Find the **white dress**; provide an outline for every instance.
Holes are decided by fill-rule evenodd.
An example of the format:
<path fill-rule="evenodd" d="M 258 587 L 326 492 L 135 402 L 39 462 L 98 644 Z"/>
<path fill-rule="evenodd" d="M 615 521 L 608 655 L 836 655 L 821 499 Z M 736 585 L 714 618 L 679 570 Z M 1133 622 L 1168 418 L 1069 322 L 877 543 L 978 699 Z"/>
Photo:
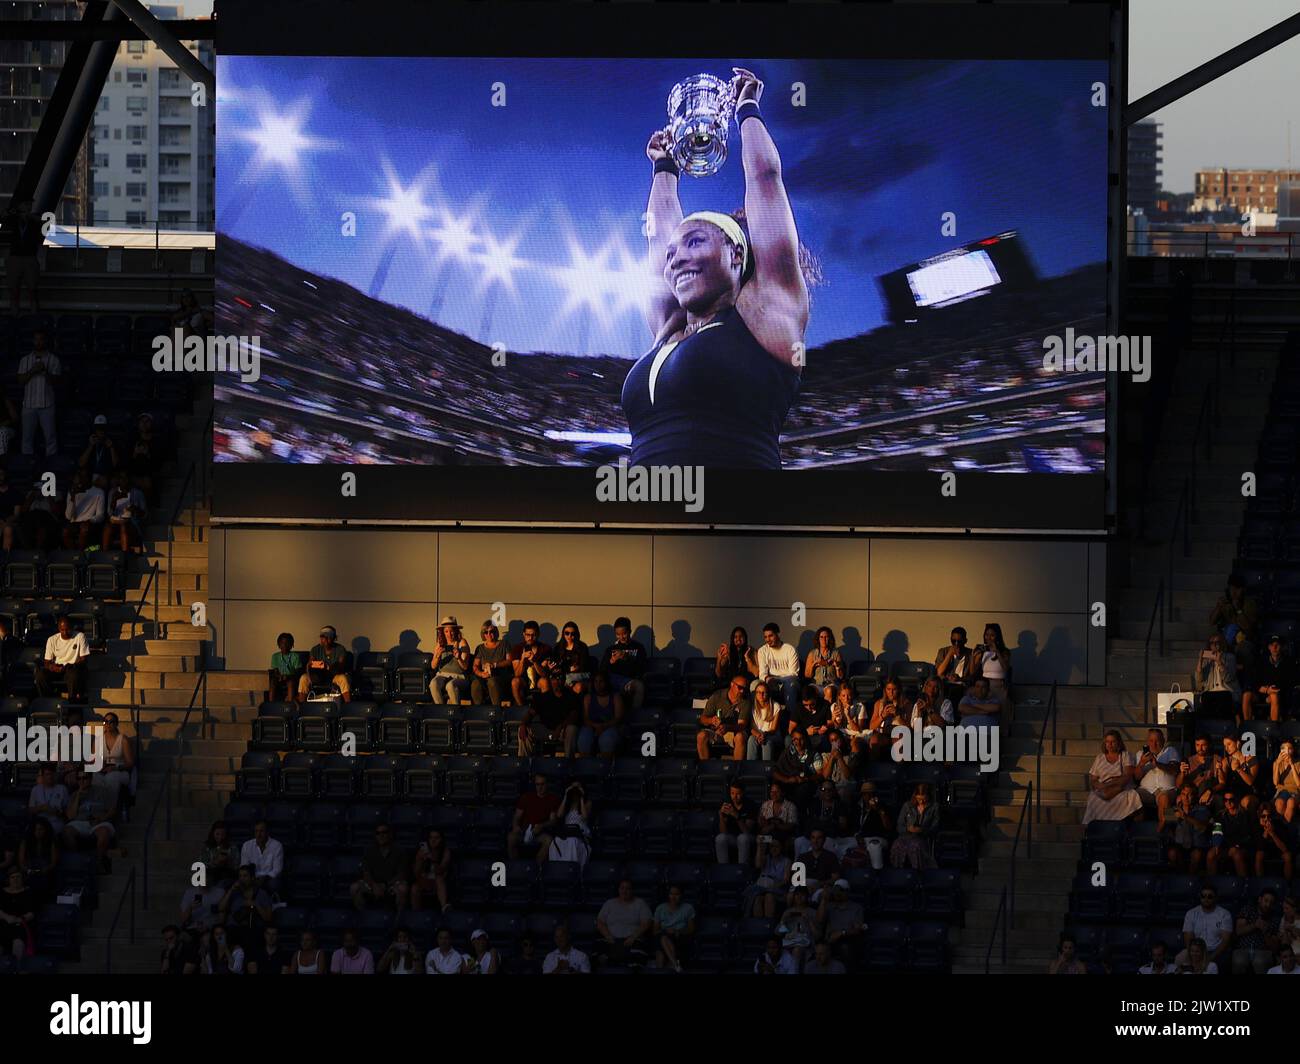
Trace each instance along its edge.
<path fill-rule="evenodd" d="M 1082 820 L 1084 826 L 1095 820 L 1117 821 L 1125 819 L 1142 808 L 1140 795 L 1130 781 L 1115 797 L 1105 801 L 1096 791 L 1090 792 Z M 1121 775 L 1136 764 L 1133 754 L 1122 752 L 1116 762 L 1109 761 L 1104 753 L 1098 754 L 1090 769 L 1090 775 L 1104 781 Z"/>

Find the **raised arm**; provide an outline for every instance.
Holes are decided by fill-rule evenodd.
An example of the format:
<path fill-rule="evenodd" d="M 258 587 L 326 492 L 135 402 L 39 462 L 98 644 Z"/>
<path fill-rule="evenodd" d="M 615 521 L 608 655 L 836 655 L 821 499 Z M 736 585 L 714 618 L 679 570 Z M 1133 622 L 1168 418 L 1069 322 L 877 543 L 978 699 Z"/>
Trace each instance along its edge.
<path fill-rule="evenodd" d="M 669 320 L 682 311 L 663 276 L 667 246 L 683 215 L 678 195 L 678 174 L 664 170 L 656 170 L 653 174 L 651 187 L 643 229 L 647 239 L 647 266 L 649 295 L 645 309 L 646 321 L 653 335 L 657 337 Z M 671 159 L 669 151 L 670 142 L 666 130 L 659 130 L 651 136 L 646 149 L 647 155 L 654 164 Z"/>

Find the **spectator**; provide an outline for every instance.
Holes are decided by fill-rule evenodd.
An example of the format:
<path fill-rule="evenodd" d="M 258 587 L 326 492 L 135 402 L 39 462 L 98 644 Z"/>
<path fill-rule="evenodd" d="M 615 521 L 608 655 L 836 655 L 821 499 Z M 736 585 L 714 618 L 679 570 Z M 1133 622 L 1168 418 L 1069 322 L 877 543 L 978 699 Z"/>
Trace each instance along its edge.
<path fill-rule="evenodd" d="M 1218 874 L 1222 857 L 1226 854 L 1233 864 L 1239 876 L 1245 876 L 1251 859 L 1258 845 L 1258 822 L 1251 813 L 1242 807 L 1234 793 L 1223 795 L 1223 807 L 1212 829 L 1211 845 L 1207 853 L 1207 871 L 1212 875 Z"/>
<path fill-rule="evenodd" d="M 114 820 L 118 812 L 118 793 L 96 781 L 90 772 L 82 770 L 77 777 L 78 789 L 70 796 L 67 808 L 68 822 L 64 830 L 64 843 L 74 853 L 83 839 L 94 839 L 100 871 L 107 874 L 110 870 L 108 851 L 116 832 Z"/>
<path fill-rule="evenodd" d="M 1244 719 L 1251 720 L 1254 716 L 1253 704 L 1257 701 L 1267 701 L 1269 708 L 1269 720 L 1279 722 L 1286 707 L 1286 700 L 1297 680 L 1292 660 L 1282 652 L 1282 640 L 1278 634 L 1269 636 L 1266 654 L 1256 657 L 1247 670 L 1248 682 L 1243 693 L 1242 712 Z"/>
<path fill-rule="evenodd" d="M 131 554 L 133 547 L 141 547 L 141 553 L 148 507 L 145 495 L 138 487 L 131 485 L 126 473 L 118 473 L 113 479 L 113 486 L 108 495 L 107 506 L 107 520 L 104 525 L 101 547 L 105 550 L 112 549 L 115 541 L 124 554 Z"/>
<path fill-rule="evenodd" d="M 38 770 L 37 782 L 29 793 L 28 812 L 32 817 L 45 819 L 53 831 L 62 834 L 66 821 L 66 811 L 69 799 L 67 788 L 61 783 L 56 781 L 55 768 L 51 765 L 44 765 Z"/>
<path fill-rule="evenodd" d="M 764 952 L 757 960 L 754 967 L 754 974 L 763 975 L 771 974 L 776 975 L 798 974 L 798 966 L 793 956 L 783 948 L 781 939 L 774 936 L 769 938 Z"/>
<path fill-rule="evenodd" d="M 561 923 L 556 925 L 554 932 L 554 948 L 546 957 L 542 966 L 542 974 L 590 974 L 591 970 L 590 961 L 586 954 L 572 945 L 567 925 Z"/>
<path fill-rule="evenodd" d="M 923 682 L 913 707 L 912 722 L 919 721 L 922 726 L 943 726 L 957 723 L 952 701 L 945 697 L 942 685 L 938 679 L 932 676 Z"/>
<path fill-rule="evenodd" d="M 759 669 L 758 680 L 767 683 L 781 692 L 780 700 L 788 713 L 793 713 L 798 702 L 802 688 L 799 656 L 795 647 L 782 642 L 779 627 L 775 622 L 769 622 L 763 629 L 764 645 L 758 648 L 756 657 Z"/>
<path fill-rule="evenodd" d="M 1240 738 L 1234 735 L 1228 735 L 1223 738 L 1224 753 L 1218 764 L 1218 792 L 1223 798 L 1232 793 L 1239 798 L 1242 811 L 1253 811 L 1258 802 L 1256 791 L 1259 768 L 1257 757 L 1244 753 Z"/>
<path fill-rule="evenodd" d="M 483 929 L 477 929 L 471 933 L 470 942 L 472 955 L 467 957 L 467 974 L 479 974 L 492 975 L 501 973 L 501 962 L 499 953 L 492 945 L 487 932 Z"/>
<path fill-rule="evenodd" d="M 1259 829 L 1256 835 L 1256 844 L 1254 856 L 1254 870 L 1256 876 L 1264 876 L 1266 861 L 1270 858 L 1276 858 L 1282 864 L 1283 876 L 1288 882 L 1293 878 L 1294 862 L 1291 834 L 1269 808 L 1265 806 L 1258 810 Z"/>
<path fill-rule="evenodd" d="M 431 975 L 454 974 L 468 974 L 469 967 L 468 960 L 462 953 L 453 947 L 451 931 L 444 926 L 437 930 L 435 947 L 429 950 L 425 959 L 425 973 Z"/>
<path fill-rule="evenodd" d="M 291 701 L 298 705 L 304 699 L 300 691 L 300 685 L 304 672 L 301 654 L 293 650 L 294 638 L 291 633 L 283 632 L 277 636 L 277 652 L 271 656 L 271 666 L 268 673 L 269 683 L 268 695 L 270 701 Z"/>
<path fill-rule="evenodd" d="M 939 829 L 940 812 L 932 800 L 929 783 L 917 783 L 910 800 L 903 805 L 897 821 L 898 838 L 893 842 L 890 852 L 891 865 L 896 868 L 910 866 L 916 869 L 935 868 L 933 853 L 933 840 Z"/>
<path fill-rule="evenodd" d="M 1150 961 L 1138 968 L 1138 974 L 1173 974 L 1175 968 L 1168 962 L 1165 943 L 1161 941 L 1153 941 L 1150 947 Z"/>
<path fill-rule="evenodd" d="M 801 969 L 805 954 L 811 947 L 816 937 L 816 915 L 809 902 L 809 889 L 804 886 L 796 886 L 791 893 L 789 905 L 781 917 L 777 929 L 778 934 L 782 934 L 781 946 L 792 954 L 797 967 Z"/>
<path fill-rule="evenodd" d="M 737 862 L 744 867 L 751 864 L 757 819 L 757 809 L 755 803 L 745 796 L 743 788 L 734 782 L 729 786 L 728 799 L 721 804 L 719 811 L 719 830 L 715 838 L 715 854 L 719 864 L 728 864 L 731 859 L 731 851 L 735 849 Z"/>
<path fill-rule="evenodd" d="M 513 674 L 511 682 L 512 698 L 515 705 L 520 706 L 528 704 L 530 691 L 536 686 L 536 682 L 541 673 L 540 666 L 550 653 L 550 647 L 539 640 L 539 627 L 536 621 L 530 620 L 524 624 L 522 643 L 510 648 L 509 653 Z"/>
<path fill-rule="evenodd" d="M 1194 785 L 1188 781 L 1180 788 L 1172 815 L 1176 821 L 1171 845 L 1166 853 L 1173 868 L 1184 868 L 1193 876 L 1199 872 L 1211 842 L 1209 824 L 1211 812 L 1208 806 L 1199 804 Z"/>
<path fill-rule="evenodd" d="M 221 922 L 227 922 L 243 942 L 252 943 L 257 941 L 263 928 L 272 922 L 272 899 L 255 877 L 253 866 L 246 864 L 240 867 L 236 880 L 226 891 L 218 905 Z"/>
<path fill-rule="evenodd" d="M 264 927 L 262 942 L 247 956 L 246 967 L 248 974 L 265 976 L 287 974 L 291 953 L 280 945 L 277 929 L 273 926 Z"/>
<path fill-rule="evenodd" d="M 1180 954 L 1176 966 L 1176 974 L 1191 974 L 1214 975 L 1219 974 L 1218 964 L 1211 959 L 1205 942 L 1199 938 L 1195 938 L 1188 944 L 1186 949 Z"/>
<path fill-rule="evenodd" d="M 1175 965 L 1181 970 L 1187 963 L 1193 942 L 1199 942 L 1203 951 L 1207 951 L 1209 962 L 1215 963 L 1228 952 L 1232 944 L 1233 920 L 1229 911 L 1217 904 L 1217 892 L 1211 883 L 1207 882 L 1202 885 L 1199 905 L 1189 909 L 1184 918 L 1183 929 L 1184 948 L 1175 959 Z"/>
<path fill-rule="evenodd" d="M 182 897 L 180 905 L 180 926 L 187 932 L 197 935 L 211 930 L 220 920 L 218 908 L 225 895 L 225 890 L 213 883 L 202 886 L 192 886 L 187 889 Z"/>
<path fill-rule="evenodd" d="M 152 414 L 145 412 L 138 416 L 135 429 L 128 444 L 127 471 L 133 484 L 140 489 L 151 503 L 157 504 L 155 482 L 165 457 L 163 443 L 154 435 Z"/>
<path fill-rule="evenodd" d="M 1207 641 L 1207 647 L 1200 652 L 1193 674 L 1194 689 L 1198 695 L 1197 712 L 1207 718 L 1236 719 L 1241 694 L 1238 676 L 1238 668 L 1236 656 L 1228 649 L 1223 635 L 1216 633 Z"/>
<path fill-rule="evenodd" d="M 891 733 L 895 724 L 905 725 L 904 710 L 901 699 L 899 686 L 895 680 L 890 679 L 885 682 L 881 696 L 875 703 L 868 725 L 867 749 L 869 756 L 876 759 L 883 758 L 890 748 L 892 742 Z"/>
<path fill-rule="evenodd" d="M 774 761 L 785 747 L 780 725 L 780 707 L 773 702 L 769 686 L 764 683 L 754 683 L 751 692 L 752 698 L 749 734 L 746 739 L 746 757 L 750 760 Z M 749 682 L 744 676 L 736 676 L 732 681 Z"/>
<path fill-rule="evenodd" d="M 434 704 L 456 704 L 470 693 L 472 653 L 455 616 L 447 615 L 440 619 L 432 665 L 433 673 L 429 689 Z"/>
<path fill-rule="evenodd" d="M 470 698 L 475 705 L 502 705 L 510 698 L 511 690 L 510 682 L 513 672 L 509 663 L 509 644 L 500 638 L 499 628 L 488 619 L 481 625 L 480 644 L 474 649 Z"/>
<path fill-rule="evenodd" d="M 1244 657 L 1249 658 L 1255 645 L 1258 623 L 1258 604 L 1255 597 L 1246 593 L 1244 582 L 1238 574 L 1230 574 L 1224 593 L 1217 602 L 1211 614 L 1210 625 L 1223 636 L 1225 649 L 1232 650 L 1238 658 Z"/>
<path fill-rule="evenodd" d="M 590 677 L 588 647 L 581 641 L 579 628 L 575 622 L 565 622 L 561 632 L 560 640 L 552 650 L 548 662 L 557 686 L 562 685 L 580 698 L 585 694 Z"/>
<path fill-rule="evenodd" d="M 770 920 L 776 917 L 778 900 L 786 898 L 792 871 L 792 861 L 785 855 L 783 843 L 772 836 L 760 836 L 755 862 L 758 873 L 751 895 L 753 899 L 752 915 Z"/>
<path fill-rule="evenodd" d="M 428 831 L 425 841 L 419 846 L 414 862 L 414 886 L 410 893 L 411 908 L 418 911 L 424 907 L 424 898 L 431 893 L 436 897 L 441 912 L 445 913 L 451 908 L 448 889 L 452 862 L 451 851 L 441 830 L 433 828 Z"/>
<path fill-rule="evenodd" d="M 751 706 L 746 693 L 746 684 L 742 677 L 735 677 L 726 688 L 714 691 L 706 701 L 699 718 L 700 729 L 697 734 L 696 749 L 699 760 L 707 762 L 714 753 L 737 761 L 744 760 L 751 716 Z"/>
<path fill-rule="evenodd" d="M 135 749 L 133 741 L 120 731 L 119 718 L 115 712 L 110 711 L 103 714 L 102 742 L 104 751 L 100 782 L 128 800 L 132 792 L 135 764 Z"/>
<path fill-rule="evenodd" d="M 200 948 L 200 974 L 210 975 L 223 974 L 239 975 L 244 974 L 245 949 L 227 933 L 227 928 L 217 923 L 210 932 L 200 936 L 201 943 L 206 940 L 207 946 Z"/>
<path fill-rule="evenodd" d="M 939 649 L 935 657 L 936 677 L 944 687 L 947 697 L 955 703 L 959 703 L 964 696 L 975 673 L 974 653 L 967 645 L 967 631 L 962 627 L 954 627 L 950 635 L 950 644 Z"/>
<path fill-rule="evenodd" d="M 874 782 L 868 780 L 861 783 L 859 791 L 860 799 L 858 826 L 855 836 L 859 846 L 867 854 L 872 867 L 878 870 L 884 867 L 884 856 L 895 827 L 893 816 L 886 805 L 881 801 Z"/>
<path fill-rule="evenodd" d="M 805 805 L 810 801 L 817 783 L 820 779 L 814 755 L 807 745 L 804 733 L 797 728 L 790 733 L 789 743 L 775 763 L 772 773 L 773 780 L 782 785 L 799 805 Z"/>
<path fill-rule="evenodd" d="M 1057 956 L 1049 965 L 1048 974 L 1061 974 L 1072 975 L 1087 974 L 1087 967 L 1076 955 L 1077 943 L 1073 936 L 1067 933 L 1060 936 Z"/>
<path fill-rule="evenodd" d="M 292 955 L 289 965 L 288 974 L 299 975 L 323 975 L 327 973 L 323 951 L 318 948 L 315 932 L 306 929 L 300 936 L 300 947 Z"/>
<path fill-rule="evenodd" d="M 856 774 L 862 756 L 855 753 L 847 752 L 847 742 L 840 731 L 833 728 L 829 735 L 830 750 L 818 758 L 820 776 L 828 782 L 842 801 L 852 800 L 857 784 Z"/>
<path fill-rule="evenodd" d="M 4 869 L 5 873 L 16 867 L 23 873 L 25 881 L 40 900 L 44 902 L 53 901 L 58 867 L 61 856 L 61 846 L 50 821 L 43 816 L 37 816 L 30 820 L 13 861 Z"/>
<path fill-rule="evenodd" d="M 399 915 L 403 912 L 409 899 L 411 862 L 410 855 L 393 840 L 391 827 L 386 823 L 379 823 L 375 829 L 374 842 L 366 849 L 362 861 L 362 878 L 351 885 L 350 892 L 354 907 L 360 911 L 366 908 L 367 900 L 387 902 L 391 897 Z"/>
<path fill-rule="evenodd" d="M 832 956 L 831 947 L 825 942 L 817 942 L 814 948 L 814 956 L 807 963 L 804 968 L 803 974 L 823 975 L 846 975 L 846 966 L 839 960 Z"/>
<path fill-rule="evenodd" d="M 14 520 L 14 536 L 20 548 L 42 550 L 53 549 L 61 544 L 62 526 L 61 521 L 63 508 L 60 504 L 60 496 L 47 497 L 34 487 L 26 495 L 17 515 Z"/>
<path fill-rule="evenodd" d="M 519 947 L 517 953 L 506 961 L 506 974 L 517 976 L 533 976 L 542 974 L 543 958 L 537 956 L 533 938 L 529 935 L 524 935 L 519 941 Z"/>
<path fill-rule="evenodd" d="M 555 685 L 547 673 L 539 671 L 531 701 L 518 727 L 518 757 L 531 757 L 540 752 L 541 745 L 549 741 L 562 743 L 565 757 L 573 757 L 576 749 L 580 703 L 576 695 L 568 688 Z"/>
<path fill-rule="evenodd" d="M 346 928 L 343 933 L 341 948 L 333 952 L 330 965 L 330 974 L 374 974 L 374 961 L 372 953 L 365 947 L 360 945 L 356 928 Z M 299 963 L 297 974 L 315 974 L 303 972 Z"/>
<path fill-rule="evenodd" d="M 348 651 L 336 642 L 337 636 L 335 627 L 326 625 L 320 631 L 318 645 L 312 648 L 307 664 L 307 668 L 299 680 L 299 702 L 307 701 L 310 697 L 313 687 L 332 687 L 337 690 L 345 703 L 350 702 L 349 657 Z"/>
<path fill-rule="evenodd" d="M 1259 892 L 1255 901 L 1245 905 L 1238 914 L 1235 924 L 1236 938 L 1232 954 L 1232 973 L 1238 975 L 1249 973 L 1266 974 L 1272 965 L 1280 944 L 1279 932 L 1281 917 L 1274 891 L 1266 888 Z"/>
<path fill-rule="evenodd" d="M 1102 751 L 1094 760 L 1089 772 L 1090 792 L 1081 822 L 1085 826 L 1095 820 L 1119 821 L 1141 814 L 1142 803 L 1134 785 L 1137 760 L 1125 751 L 1122 739 L 1118 731 L 1108 729 L 1103 738 Z"/>
<path fill-rule="evenodd" d="M 1294 744 L 1292 740 L 1286 739 L 1280 743 L 1278 754 L 1273 763 L 1273 783 L 1274 787 L 1273 802 L 1275 810 L 1289 826 L 1294 820 L 1297 800 L 1300 796 L 1300 765 L 1296 764 Z"/>
<path fill-rule="evenodd" d="M 241 855 L 230 836 L 227 824 L 222 819 L 213 823 L 208 834 L 200 859 L 205 868 L 205 875 L 208 882 L 214 884 L 226 884 L 237 878 Z"/>
<path fill-rule="evenodd" d="M 957 707 L 957 714 L 961 724 L 965 726 L 988 727 L 1000 726 L 1004 702 L 990 691 L 988 679 L 981 676 L 974 679 Z"/>
<path fill-rule="evenodd" d="M 783 786 L 775 781 L 769 788 L 769 799 L 762 804 L 759 813 L 759 821 L 760 845 L 764 836 L 772 836 L 784 843 L 794 837 L 798 829 L 799 816 L 796 804 L 786 798 Z"/>
<path fill-rule="evenodd" d="M 757 678 L 759 670 L 756 652 L 749 642 L 747 632 L 743 627 L 738 626 L 733 629 L 728 642 L 720 645 L 715 658 L 715 674 L 719 686 L 724 685 L 737 676 L 743 677 L 748 685 Z"/>
<path fill-rule="evenodd" d="M 181 934 L 180 929 L 175 925 L 168 925 L 161 930 L 163 942 L 160 959 L 160 975 L 186 975 L 195 974 L 197 970 L 197 957 L 189 940 Z"/>
<path fill-rule="evenodd" d="M 39 423 L 47 457 L 58 453 L 56 426 L 54 379 L 61 375 L 61 363 L 57 356 L 48 348 L 46 331 L 38 328 L 33 334 L 33 350 L 20 361 L 18 368 L 18 382 L 24 386 L 22 413 L 22 454 L 29 455 L 36 453 L 34 444 L 36 428 Z"/>
<path fill-rule="evenodd" d="M 649 938 L 653 922 L 653 915 L 644 901 L 635 895 L 632 880 L 624 878 L 619 882 L 617 895 L 604 903 L 597 916 L 596 927 L 599 937 L 597 944 L 598 954 L 605 963 L 637 965 L 644 964 L 648 956 Z"/>
<path fill-rule="evenodd" d="M 579 756 L 588 756 L 598 752 L 600 756 L 611 759 L 617 754 L 621 727 L 625 710 L 622 692 L 614 692 L 608 673 L 598 670 L 592 679 L 591 689 L 583 698 L 583 725 L 578 733 L 577 748 Z"/>
<path fill-rule="evenodd" d="M 1011 704 L 1010 700 L 1011 666 L 1010 651 L 1005 644 L 1000 625 L 995 623 L 988 623 L 985 628 L 983 636 L 983 646 L 975 651 L 975 676 L 987 679 L 989 693 L 999 700 L 1008 712 Z"/>
<path fill-rule="evenodd" d="M 34 940 L 37 899 L 25 883 L 23 874 L 19 868 L 10 868 L 4 891 L 0 891 L 0 950 L 6 950 L 21 960 Z"/>
<path fill-rule="evenodd" d="M 838 857 L 855 843 L 850 831 L 848 808 L 840 798 L 836 785 L 828 779 L 819 784 L 814 798 L 804 810 L 802 820 L 806 835 L 795 840 L 795 853 L 797 858 L 811 847 L 812 833 L 819 831 L 823 834 L 828 849 Z"/>
<path fill-rule="evenodd" d="M 592 805 L 579 781 L 572 781 L 567 786 L 556 824 L 551 832 L 551 843 L 546 857 L 539 854 L 539 861 L 551 860 L 578 864 L 580 868 L 585 867 L 590 851 L 590 821 Z"/>
<path fill-rule="evenodd" d="M 788 730 L 792 732 L 796 729 L 801 730 L 805 735 L 809 749 L 816 753 L 822 753 L 830 749 L 829 734 L 832 729 L 832 715 L 828 703 L 822 699 L 819 688 L 811 684 L 804 687 L 798 705 L 789 715 Z"/>
<path fill-rule="evenodd" d="M 52 697 L 57 683 L 63 681 L 66 685 L 68 700 L 75 702 L 84 702 L 85 675 L 86 661 L 89 656 L 89 648 L 84 632 L 73 632 L 71 620 L 65 615 L 57 619 L 57 632 L 46 640 L 43 660 L 34 667 L 35 684 L 40 697 Z"/>
<path fill-rule="evenodd" d="M 668 889 L 667 900 L 656 908 L 653 915 L 652 933 L 658 945 L 656 963 L 659 968 L 671 967 L 675 971 L 681 973 L 684 962 L 688 961 L 696 929 L 696 914 L 693 906 L 683 902 L 683 892 L 680 884 L 671 884 Z"/>
<path fill-rule="evenodd" d="M 277 840 L 270 837 L 268 823 L 263 819 L 254 823 L 254 837 L 243 844 L 240 854 L 240 866 L 248 865 L 252 867 L 259 887 L 271 893 L 277 893 L 279 889 L 283 870 L 284 852 L 282 844 Z"/>
<path fill-rule="evenodd" d="M 39 313 L 40 309 L 38 292 L 40 271 L 38 253 L 44 242 L 42 217 L 36 213 L 31 199 L 27 198 L 11 205 L 4 216 L 3 227 L 9 250 L 6 269 L 9 278 L 10 298 L 10 314 L 21 314 L 21 292 L 25 286 L 31 299 L 32 313 Z"/>
<path fill-rule="evenodd" d="M 631 638 L 632 626 L 629 617 L 621 616 L 613 621 L 615 640 L 605 651 L 599 664 L 600 671 L 608 671 L 613 689 L 623 694 L 626 707 L 634 710 L 641 708 L 645 697 L 644 676 L 648 662 L 648 653 L 641 643 Z"/>
<path fill-rule="evenodd" d="M 815 636 L 815 647 L 806 655 L 803 678 L 812 682 L 819 692 L 820 698 L 828 703 L 833 700 L 835 686 L 844 680 L 846 674 L 841 652 L 836 648 L 833 630 L 826 626 L 818 627 Z"/>
<path fill-rule="evenodd" d="M 186 337 L 191 335 L 204 336 L 210 331 L 210 315 L 199 304 L 192 290 L 188 288 L 183 290 L 180 302 L 171 317 L 172 324 L 181 329 Z"/>
<path fill-rule="evenodd" d="M 1220 756 L 1211 753 L 1208 736 L 1198 736 L 1194 741 L 1194 754 L 1182 764 L 1175 784 L 1180 788 L 1189 783 L 1194 788 L 1197 804 L 1208 805 L 1213 799 L 1218 783 Z"/>
<path fill-rule="evenodd" d="M 548 778 L 538 772 L 534 777 L 534 789 L 532 793 L 523 795 L 517 800 L 511 830 L 507 839 L 507 852 L 510 860 L 518 860 L 521 855 L 521 846 L 538 844 L 540 854 L 549 851 L 550 833 L 558 822 L 562 797 L 550 791 Z"/>
<path fill-rule="evenodd" d="M 849 898 L 850 883 L 842 878 L 837 878 L 828 889 L 823 890 L 816 918 L 820 941 L 819 946 L 825 946 L 828 954 L 832 954 L 846 965 L 851 964 L 866 928 L 862 906 Z"/>
<path fill-rule="evenodd" d="M 78 468 L 91 478 L 110 477 L 121 465 L 114 442 L 108 434 L 108 418 L 101 413 L 93 419 L 92 428 L 87 445 L 78 459 Z"/>
<path fill-rule="evenodd" d="M 1138 782 L 1139 797 L 1146 804 L 1154 805 L 1157 812 L 1158 830 L 1164 832 L 1167 809 L 1176 796 L 1177 769 L 1182 759 L 1177 747 L 1165 743 L 1163 734 L 1159 728 L 1150 728 L 1147 733 L 1147 744 L 1140 755 L 1135 768 L 1134 777 Z"/>
<path fill-rule="evenodd" d="M 1296 964 L 1295 954 L 1292 945 L 1282 945 L 1278 952 L 1278 964 L 1268 969 L 1267 974 L 1300 974 L 1300 968 Z"/>
<path fill-rule="evenodd" d="M 832 728 L 838 729 L 853 753 L 863 752 L 862 745 L 869 733 L 869 721 L 870 715 L 863 702 L 856 700 L 852 685 L 845 681 L 836 688 L 835 701 L 832 707 Z"/>

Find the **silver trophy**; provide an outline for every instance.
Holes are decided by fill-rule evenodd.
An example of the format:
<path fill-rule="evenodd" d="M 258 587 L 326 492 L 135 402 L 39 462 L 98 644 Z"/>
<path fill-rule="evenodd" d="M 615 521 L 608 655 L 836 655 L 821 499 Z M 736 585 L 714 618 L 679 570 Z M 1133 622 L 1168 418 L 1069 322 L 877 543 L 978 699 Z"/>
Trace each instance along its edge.
<path fill-rule="evenodd" d="M 734 90 L 731 82 L 708 74 L 701 73 L 677 83 L 670 92 L 667 105 L 672 156 L 682 173 L 697 177 L 714 175 L 726 161 L 729 124 L 734 111 Z"/>

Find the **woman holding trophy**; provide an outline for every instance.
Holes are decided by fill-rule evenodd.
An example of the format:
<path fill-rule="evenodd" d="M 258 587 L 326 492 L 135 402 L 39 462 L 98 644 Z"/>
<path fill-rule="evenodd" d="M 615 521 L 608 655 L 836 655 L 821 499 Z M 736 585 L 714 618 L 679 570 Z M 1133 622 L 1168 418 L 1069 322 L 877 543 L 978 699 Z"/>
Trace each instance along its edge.
<path fill-rule="evenodd" d="M 782 178 L 780 157 L 758 109 L 763 85 L 752 72 L 737 67 L 730 83 L 702 74 L 676 86 L 670 99 L 673 124 L 651 136 L 646 151 L 654 168 L 645 226 L 654 284 L 646 315 L 655 343 L 630 369 L 621 392 L 632 440 L 631 462 L 640 465 L 697 465 L 724 468 L 781 468 L 779 433 L 799 387 L 809 309 L 808 283 L 816 267 L 802 247 Z M 681 171 L 697 176 L 714 173 L 726 156 L 726 130 L 733 111 L 740 134 L 745 186 L 744 209 L 733 214 L 703 211 L 684 216 L 677 192 Z"/>

